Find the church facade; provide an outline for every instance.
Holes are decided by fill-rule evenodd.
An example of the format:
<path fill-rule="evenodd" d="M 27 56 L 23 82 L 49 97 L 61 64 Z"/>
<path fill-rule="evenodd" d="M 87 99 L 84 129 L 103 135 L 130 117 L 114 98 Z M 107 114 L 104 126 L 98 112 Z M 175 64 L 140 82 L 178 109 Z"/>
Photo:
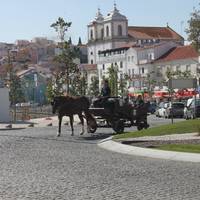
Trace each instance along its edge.
<path fill-rule="evenodd" d="M 155 67 L 157 65 L 156 61 L 174 48 L 184 46 L 184 38 L 167 25 L 166 27 L 156 27 L 134 26 L 129 26 L 126 16 L 122 15 L 114 4 L 113 10 L 104 17 L 101 13 L 99 8 L 94 20 L 88 24 L 88 64 L 97 65 L 97 73 L 100 85 L 102 81 L 108 74 L 108 68 L 113 66 L 117 69 L 119 78 L 129 77 L 128 86 L 138 88 L 144 87 L 147 81 L 145 80 L 152 76 L 151 79 L 157 79 L 157 75 Z"/>

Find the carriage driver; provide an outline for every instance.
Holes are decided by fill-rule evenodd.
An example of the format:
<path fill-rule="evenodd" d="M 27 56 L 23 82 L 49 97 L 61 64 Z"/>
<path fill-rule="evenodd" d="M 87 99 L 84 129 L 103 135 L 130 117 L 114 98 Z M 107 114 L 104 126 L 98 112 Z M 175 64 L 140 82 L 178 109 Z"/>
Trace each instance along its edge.
<path fill-rule="evenodd" d="M 101 90 L 101 96 L 106 97 L 110 97 L 111 93 L 111 90 L 109 86 L 108 80 L 106 80 L 108 79 L 104 80 L 103 86 Z"/>
<path fill-rule="evenodd" d="M 136 106 L 142 106 L 144 103 L 144 99 L 143 101 L 142 95 L 138 95 L 138 96 L 135 102 Z"/>

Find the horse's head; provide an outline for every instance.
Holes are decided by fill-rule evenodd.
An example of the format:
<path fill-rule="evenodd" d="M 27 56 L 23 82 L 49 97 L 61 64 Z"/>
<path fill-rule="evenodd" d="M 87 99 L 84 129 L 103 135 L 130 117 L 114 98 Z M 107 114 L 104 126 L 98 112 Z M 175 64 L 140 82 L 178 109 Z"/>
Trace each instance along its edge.
<path fill-rule="evenodd" d="M 54 97 L 52 101 L 51 100 L 52 109 L 52 113 L 55 114 L 56 112 L 56 111 L 60 105 L 60 101 L 58 97 Z"/>

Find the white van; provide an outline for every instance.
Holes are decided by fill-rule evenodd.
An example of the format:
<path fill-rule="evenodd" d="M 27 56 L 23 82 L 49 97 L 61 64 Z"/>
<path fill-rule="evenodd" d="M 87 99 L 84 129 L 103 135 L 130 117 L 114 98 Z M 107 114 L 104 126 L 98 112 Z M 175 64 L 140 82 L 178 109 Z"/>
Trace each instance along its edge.
<path fill-rule="evenodd" d="M 189 119 L 190 118 L 188 114 L 188 112 L 189 114 L 188 109 L 190 106 L 195 100 L 194 96 L 193 98 L 188 99 L 186 105 L 184 109 L 184 117 L 185 119 Z M 196 100 L 199 100 L 199 98 L 196 98 Z"/>

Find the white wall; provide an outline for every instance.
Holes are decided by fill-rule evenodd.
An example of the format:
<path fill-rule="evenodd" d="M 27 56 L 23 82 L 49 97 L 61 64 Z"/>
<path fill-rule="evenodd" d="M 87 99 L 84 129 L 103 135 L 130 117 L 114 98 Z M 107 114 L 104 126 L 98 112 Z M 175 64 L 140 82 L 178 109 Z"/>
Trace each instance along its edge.
<path fill-rule="evenodd" d="M 9 90 L 6 88 L 0 88 L 0 122 L 10 122 L 11 119 L 10 114 L 10 109 L 9 94 Z"/>
<path fill-rule="evenodd" d="M 96 39 L 102 39 L 102 31 L 101 33 L 102 29 L 104 29 L 104 27 L 102 23 L 98 23 L 96 27 Z"/>

